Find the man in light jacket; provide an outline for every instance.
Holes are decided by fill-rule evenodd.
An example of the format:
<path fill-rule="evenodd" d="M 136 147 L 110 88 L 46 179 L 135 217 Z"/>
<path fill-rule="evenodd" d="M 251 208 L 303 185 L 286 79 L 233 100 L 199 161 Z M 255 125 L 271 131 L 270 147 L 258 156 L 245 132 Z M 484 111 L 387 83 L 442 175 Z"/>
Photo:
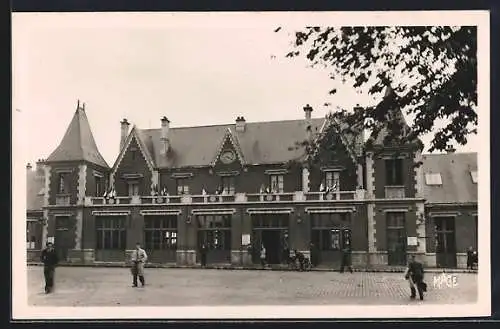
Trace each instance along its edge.
<path fill-rule="evenodd" d="M 143 287 L 145 285 L 144 272 L 144 264 L 146 263 L 147 259 L 147 255 L 144 249 L 141 248 L 140 243 L 136 243 L 136 248 L 132 253 L 131 257 L 132 267 L 133 283 L 133 287 L 137 287 L 138 286 L 137 279 L 138 277 Z"/>

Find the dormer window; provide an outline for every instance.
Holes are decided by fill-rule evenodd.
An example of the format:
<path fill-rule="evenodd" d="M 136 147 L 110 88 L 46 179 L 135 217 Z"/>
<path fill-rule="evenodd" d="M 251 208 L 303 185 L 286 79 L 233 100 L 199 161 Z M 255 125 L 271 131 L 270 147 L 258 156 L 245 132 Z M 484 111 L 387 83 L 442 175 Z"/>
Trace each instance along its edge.
<path fill-rule="evenodd" d="M 427 185 L 432 186 L 438 186 L 442 185 L 442 178 L 440 173 L 426 173 L 425 176 L 425 181 Z"/>
<path fill-rule="evenodd" d="M 66 194 L 67 192 L 66 186 L 67 174 L 65 173 L 59 173 L 58 176 L 58 194 Z"/>
<path fill-rule="evenodd" d="M 340 174 L 338 171 L 326 171 L 325 174 L 325 188 L 331 191 L 335 191 L 339 190 L 339 186 Z"/>
<path fill-rule="evenodd" d="M 189 189 L 188 178 L 186 177 L 180 177 L 176 179 L 177 189 L 177 194 L 180 195 L 184 195 L 189 194 Z"/>
<path fill-rule="evenodd" d="M 470 171 L 471 178 L 473 183 L 476 184 L 477 184 L 478 179 L 477 176 L 477 170 L 472 170 L 474 171 Z"/>
<path fill-rule="evenodd" d="M 131 196 L 138 196 L 139 194 L 139 182 L 137 181 L 129 181 L 128 184 L 128 195 Z"/>
<path fill-rule="evenodd" d="M 393 159 L 387 159 L 385 160 L 386 172 L 386 185 L 389 186 L 399 186 L 403 185 L 403 159 L 397 158 Z"/>
<path fill-rule="evenodd" d="M 284 193 L 284 176 L 282 175 L 270 175 L 270 183 L 271 191 L 275 193 Z"/>
<path fill-rule="evenodd" d="M 222 193 L 227 194 L 234 194 L 235 192 L 235 177 L 233 176 L 222 176 L 221 179 Z"/>

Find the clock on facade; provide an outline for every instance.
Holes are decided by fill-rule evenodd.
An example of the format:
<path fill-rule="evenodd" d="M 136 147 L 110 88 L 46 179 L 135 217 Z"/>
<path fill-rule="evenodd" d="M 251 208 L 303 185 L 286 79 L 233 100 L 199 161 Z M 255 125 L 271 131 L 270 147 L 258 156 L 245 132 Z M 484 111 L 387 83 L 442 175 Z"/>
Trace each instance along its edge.
<path fill-rule="evenodd" d="M 229 164 L 235 161 L 236 160 L 236 156 L 234 152 L 230 150 L 229 151 L 225 151 L 221 154 L 220 158 L 221 162 L 225 164 Z"/>

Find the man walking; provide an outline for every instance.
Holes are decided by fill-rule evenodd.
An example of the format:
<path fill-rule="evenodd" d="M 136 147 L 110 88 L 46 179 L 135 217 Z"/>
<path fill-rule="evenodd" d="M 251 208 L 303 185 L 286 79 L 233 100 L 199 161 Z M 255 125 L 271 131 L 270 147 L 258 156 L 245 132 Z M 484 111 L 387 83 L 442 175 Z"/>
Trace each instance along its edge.
<path fill-rule="evenodd" d="M 58 264 L 58 257 L 53 245 L 50 241 L 46 243 L 46 248 L 42 251 L 41 256 L 41 261 L 43 262 L 44 266 L 45 289 L 45 293 L 49 293 L 53 291 L 54 283 L 55 266 Z"/>
<path fill-rule="evenodd" d="M 144 265 L 147 260 L 147 255 L 144 249 L 141 248 L 140 243 L 136 243 L 136 248 L 133 252 L 131 258 L 132 264 L 133 286 L 133 287 L 137 287 L 138 285 L 137 279 L 139 278 L 140 282 L 141 282 L 141 286 L 145 286 L 144 271 Z"/>
<path fill-rule="evenodd" d="M 418 290 L 420 300 L 423 300 L 424 298 L 423 294 L 425 290 L 425 284 L 423 281 L 424 274 L 423 265 L 415 260 L 415 255 L 411 255 L 411 260 L 408 265 L 408 269 L 406 273 L 405 278 L 409 281 L 411 292 L 411 299 L 416 299 L 416 290 Z"/>

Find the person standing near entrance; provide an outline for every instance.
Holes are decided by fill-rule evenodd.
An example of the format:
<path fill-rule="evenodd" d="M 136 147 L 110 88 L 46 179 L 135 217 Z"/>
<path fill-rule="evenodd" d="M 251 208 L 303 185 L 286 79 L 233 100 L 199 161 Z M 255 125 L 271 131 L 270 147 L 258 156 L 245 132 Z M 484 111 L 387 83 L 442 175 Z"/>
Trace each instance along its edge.
<path fill-rule="evenodd" d="M 140 243 L 136 243 L 136 248 L 133 252 L 131 257 L 132 265 L 133 287 L 137 287 L 138 285 L 137 279 L 139 279 L 141 283 L 141 287 L 145 285 L 144 271 L 144 266 L 147 260 L 147 255 L 144 249 L 141 248 Z"/>
<path fill-rule="evenodd" d="M 423 265 L 415 259 L 415 255 L 411 255 L 411 260 L 408 265 L 408 269 L 406 273 L 405 278 L 409 281 L 411 292 L 411 299 L 416 299 L 416 292 L 418 289 L 420 300 L 424 300 L 424 292 L 426 289 L 425 284 L 423 281 L 424 274 Z"/>
<path fill-rule="evenodd" d="M 261 245 L 260 256 L 261 266 L 264 267 L 265 267 L 266 263 L 266 249 L 263 244 Z"/>
<path fill-rule="evenodd" d="M 472 246 L 470 246 L 467 251 L 467 269 L 473 270 L 474 260 L 474 251 Z"/>
<path fill-rule="evenodd" d="M 206 243 L 203 243 L 200 248 L 201 264 L 202 267 L 206 267 L 207 259 L 207 248 L 205 244 Z"/>
<path fill-rule="evenodd" d="M 310 245 L 311 264 L 312 267 L 316 267 L 318 264 L 318 252 L 317 248 L 315 244 L 311 242 Z"/>
<path fill-rule="evenodd" d="M 43 262 L 44 266 L 45 289 L 45 293 L 49 293 L 53 291 L 54 283 L 55 267 L 58 263 L 58 256 L 54 248 L 53 243 L 47 241 L 46 248 L 42 251 L 41 256 L 41 261 Z"/>
<path fill-rule="evenodd" d="M 344 247 L 342 250 L 342 255 L 341 264 L 340 273 L 343 273 L 344 272 L 344 268 L 347 267 L 350 272 L 353 273 L 352 265 L 351 250 L 350 244 L 345 243 Z"/>

